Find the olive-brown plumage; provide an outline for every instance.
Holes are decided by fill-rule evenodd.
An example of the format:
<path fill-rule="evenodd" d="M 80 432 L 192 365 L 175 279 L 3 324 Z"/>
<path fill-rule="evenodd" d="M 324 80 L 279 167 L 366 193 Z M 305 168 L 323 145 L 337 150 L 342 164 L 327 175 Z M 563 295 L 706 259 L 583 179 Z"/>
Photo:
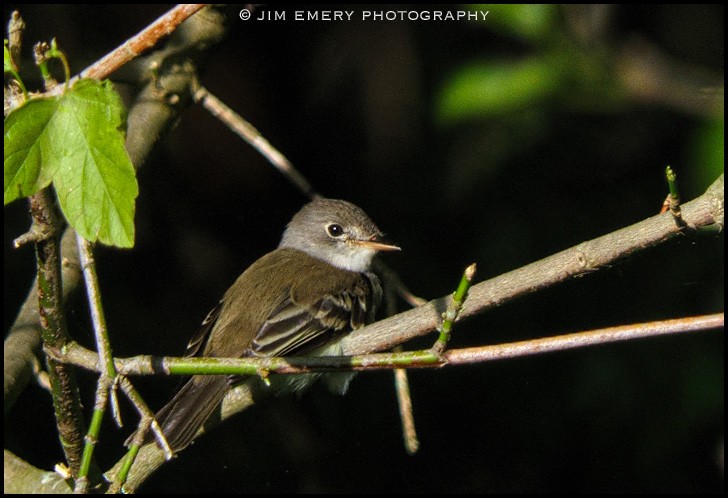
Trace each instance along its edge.
<path fill-rule="evenodd" d="M 381 287 L 377 276 L 368 271 L 373 255 L 379 250 L 396 250 L 400 248 L 381 241 L 381 232 L 361 209 L 345 201 L 326 199 L 318 199 L 306 205 L 293 217 L 284 234 L 279 248 L 256 260 L 229 288 L 216 308 L 212 310 L 188 345 L 186 355 L 206 357 L 285 356 L 310 354 L 317 355 L 342 354 L 337 341 L 346 334 L 371 322 L 381 299 Z M 200 428 L 216 409 L 231 384 L 240 378 L 211 375 L 195 375 L 185 382 L 170 402 L 155 415 L 172 449 L 178 452 L 191 442 Z M 281 392 L 303 389 L 317 378 L 316 374 L 277 377 L 274 381 L 274 391 Z M 335 374 L 329 377 L 331 390 L 344 393 L 353 374 Z"/>

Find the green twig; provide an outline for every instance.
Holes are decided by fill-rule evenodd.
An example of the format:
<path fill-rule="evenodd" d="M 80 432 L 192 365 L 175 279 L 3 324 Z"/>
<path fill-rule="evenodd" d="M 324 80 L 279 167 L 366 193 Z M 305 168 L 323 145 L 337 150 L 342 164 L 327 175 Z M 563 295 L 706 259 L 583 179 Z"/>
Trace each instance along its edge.
<path fill-rule="evenodd" d="M 34 52 L 36 64 L 41 72 L 46 88 L 53 88 L 57 83 L 51 74 L 48 65 L 48 61 L 52 59 L 59 59 L 63 65 L 65 81 L 64 86 L 64 91 L 68 90 L 71 76 L 68 61 L 64 53 L 58 49 L 57 43 L 54 37 L 49 45 L 47 42 L 38 42 L 34 47 Z"/>
<path fill-rule="evenodd" d="M 458 315 L 466 298 L 476 271 L 476 264 L 474 263 L 469 266 L 465 270 L 458 287 L 449 305 L 447 310 L 443 315 L 443 322 L 439 329 L 440 334 L 432 349 L 437 355 L 441 355 L 445 350 L 450 337 L 452 326 Z"/>
<path fill-rule="evenodd" d="M 108 401 L 108 386 L 101 382 L 97 383 L 96 400 L 90 424 L 85 439 L 85 443 L 78 477 L 75 482 L 74 492 L 84 494 L 88 493 L 89 487 L 89 474 L 93 466 L 93 452 L 98 441 L 106 405 Z"/>
<path fill-rule="evenodd" d="M 141 421 L 130 445 L 119 472 L 113 477 L 113 481 L 108 491 L 110 493 L 117 493 L 122 492 L 133 464 L 143 443 L 146 432 L 150 426 L 153 433 L 164 453 L 166 461 L 175 456 L 163 433 L 161 428 L 155 419 L 153 413 L 146 404 L 143 398 L 136 390 L 127 378 L 119 375 L 121 388 L 140 414 Z"/>
<path fill-rule="evenodd" d="M 96 342 L 100 355 L 104 370 L 103 374 L 112 380 L 116 378 L 117 372 L 113 361 L 113 357 L 108 336 L 108 332 L 101 300 L 100 288 L 93 255 L 92 244 L 81 236 L 77 234 L 77 241 L 79 252 L 79 259 L 84 277 Z"/>
<path fill-rule="evenodd" d="M 318 372 L 374 370 L 398 368 L 417 368 L 438 367 L 524 356 L 588 346 L 670 334 L 698 332 L 723 327 L 724 313 L 644 323 L 608 328 L 540 339 L 454 350 L 449 350 L 440 357 L 430 350 L 393 353 L 378 353 L 350 356 L 315 356 L 255 358 L 179 358 L 143 356 L 116 359 L 120 371 L 128 375 L 157 375 L 161 373 L 179 375 L 216 374 L 256 376 L 261 367 L 267 369 L 270 374 L 296 374 Z M 54 359 L 92 371 L 98 371 L 98 354 L 72 342 Z"/>
<path fill-rule="evenodd" d="M 117 493 L 123 491 L 123 484 L 127 481 L 129 473 L 140 450 L 140 445 L 132 445 L 126 455 L 123 463 L 114 481 L 114 487 L 113 485 L 110 491 Z"/>
<path fill-rule="evenodd" d="M 58 49 L 56 39 L 52 38 L 49 50 L 46 52 L 45 56 L 49 59 L 56 58 L 60 60 L 63 66 L 64 70 L 65 83 L 64 84 L 64 91 L 68 89 L 71 76 L 70 67 L 67 58 L 63 52 Z"/>
<path fill-rule="evenodd" d="M 673 169 L 667 165 L 665 173 L 669 188 L 669 193 L 663 206 L 663 211 L 669 209 L 679 227 L 685 227 L 686 225 L 685 221 L 683 220 L 680 205 L 681 201 L 677 181 L 677 176 Z"/>
<path fill-rule="evenodd" d="M 77 234 L 77 242 L 79 253 L 79 259 L 84 277 L 97 348 L 102 366 L 101 374 L 98 380 L 94 410 L 91 423 L 86 436 L 82 461 L 77 483 L 77 491 L 85 492 L 88 486 L 88 476 L 92 468 L 92 455 L 100 435 L 101 424 L 110 394 L 112 399 L 111 407 L 118 407 L 114 386 L 118 378 L 118 374 L 115 366 L 102 305 L 99 285 L 91 243 Z M 118 408 L 113 410 L 117 420 L 117 424 L 121 425 L 118 415 Z"/>

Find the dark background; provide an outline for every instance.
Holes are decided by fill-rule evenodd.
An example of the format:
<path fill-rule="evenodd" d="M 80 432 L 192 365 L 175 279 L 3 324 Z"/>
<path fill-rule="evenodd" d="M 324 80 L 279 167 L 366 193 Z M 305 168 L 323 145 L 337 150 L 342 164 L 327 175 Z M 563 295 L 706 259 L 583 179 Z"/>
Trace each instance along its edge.
<path fill-rule="evenodd" d="M 288 21 L 239 21 L 236 6 L 228 9 L 229 35 L 209 56 L 202 71 L 202 84 L 254 124 L 323 194 L 360 204 L 403 251 L 385 258 L 415 293 L 430 300 L 453 291 L 463 267 L 476 260 L 481 281 L 656 214 L 667 192 L 663 170 L 668 163 L 678 172 L 684 200 L 698 196 L 723 170 L 724 7 L 671 5 L 583 11 L 576 7 L 541 7 L 513 11 L 492 5 L 486 22 L 391 21 L 294 22 L 291 10 L 365 10 L 415 10 L 415 6 L 265 8 L 288 13 Z M 273 399 L 232 419 L 158 471 L 141 492 L 723 492 L 724 376 L 723 331 L 710 331 L 442 370 L 411 372 L 412 395 L 421 448 L 416 456 L 405 455 L 390 372 L 360 374 L 345 398 L 333 396 L 319 385 L 304 397 Z M 197 325 L 246 265 L 276 246 L 285 224 L 306 200 L 259 155 L 198 106 L 192 106 L 140 171 L 136 247 L 129 251 L 101 248 L 98 257 L 105 306 L 115 355 L 180 354 Z M 508 304 L 456 326 L 452 347 L 500 343 L 622 324 L 723 311 L 723 234 L 681 237 L 598 272 Z M 28 25 L 23 53 L 28 63 L 33 41 L 56 37 L 76 73 L 165 13 L 167 6 L 5 6 L 5 18 L 17 7 Z M 63 457 L 55 439 L 50 396 L 31 384 L 5 420 L 5 447 L 37 466 L 49 469 Z M 34 276 L 33 248 L 12 249 L 12 240 L 29 228 L 26 204 L 17 201 L 5 208 L 5 330 L 9 328 Z M 646 94 L 633 90 L 638 77 L 622 78 L 624 62 L 648 45 L 661 57 L 649 57 L 637 68 L 668 67 L 667 76 Z M 129 409 L 122 432 L 107 423 L 96 453 L 105 468 L 117 460 L 137 419 Z M 135 379 L 153 407 L 161 407 L 176 383 L 174 379 Z M 73 335 L 85 344 L 93 340 L 81 298 L 69 316 Z M 95 376 L 82 372 L 82 394 L 90 414 Z M 547 81 L 512 76 L 528 60 Z M 456 82 L 469 79 L 457 107 L 453 104 Z M 32 87 L 35 77 L 31 64 L 23 68 Z M 435 335 L 407 347 L 429 347 Z"/>

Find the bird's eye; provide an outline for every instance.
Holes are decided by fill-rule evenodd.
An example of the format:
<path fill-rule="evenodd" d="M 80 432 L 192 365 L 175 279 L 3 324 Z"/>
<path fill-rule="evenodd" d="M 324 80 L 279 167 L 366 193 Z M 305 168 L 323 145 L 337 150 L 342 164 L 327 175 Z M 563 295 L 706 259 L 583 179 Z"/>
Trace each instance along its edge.
<path fill-rule="evenodd" d="M 327 225 L 327 231 L 330 236 L 335 237 L 339 237 L 343 235 L 344 234 L 344 230 L 342 226 L 338 224 L 334 223 Z"/>

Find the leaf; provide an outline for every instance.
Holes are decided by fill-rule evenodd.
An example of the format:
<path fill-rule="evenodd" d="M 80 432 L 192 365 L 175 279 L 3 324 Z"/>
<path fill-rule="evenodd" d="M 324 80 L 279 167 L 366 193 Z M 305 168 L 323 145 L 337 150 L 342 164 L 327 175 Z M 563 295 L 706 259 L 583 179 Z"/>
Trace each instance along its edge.
<path fill-rule="evenodd" d="M 31 100 L 10 114 L 4 122 L 4 205 L 18 198 L 28 196 L 49 185 L 52 177 L 50 168 L 43 166 L 44 156 L 49 155 L 43 151 L 51 151 L 53 141 L 50 137 L 52 130 L 50 124 L 60 102 L 60 97 Z"/>
<path fill-rule="evenodd" d="M 124 121 L 124 109 L 119 96 L 113 89 L 111 83 L 92 80 L 82 80 L 69 92 L 65 94 L 58 113 L 66 117 L 67 129 L 66 140 L 59 144 L 57 156 L 63 158 L 59 163 L 53 179 L 62 210 L 69 222 L 84 238 L 122 247 L 132 247 L 134 242 L 134 201 L 138 194 L 138 188 L 133 167 L 124 148 L 124 137 L 120 129 Z"/>
<path fill-rule="evenodd" d="M 691 196 L 703 191 L 710 185 L 724 172 L 724 119 L 721 117 L 704 121 L 695 132 L 690 144 L 690 167 L 684 168 L 686 181 L 681 181 L 681 190 L 688 190 Z M 689 197 L 683 193 L 683 198 Z"/>
<path fill-rule="evenodd" d="M 449 123 L 469 118 L 498 115 L 526 108 L 541 99 L 554 93 L 561 83 L 561 75 L 546 58 L 535 57 L 521 61 L 490 61 L 475 63 L 462 67 L 447 81 L 437 101 L 437 116 L 442 123 Z"/>
<path fill-rule="evenodd" d="M 81 80 L 62 96 L 32 100 L 12 113 L 5 122 L 5 204 L 18 197 L 30 195 L 48 184 L 49 179 L 53 181 L 63 213 L 70 224 L 86 239 L 120 247 L 132 247 L 134 242 L 134 223 L 135 199 L 138 194 L 138 188 L 133 167 L 124 148 L 124 135 L 121 128 L 124 123 L 124 107 L 109 81 Z"/>
<path fill-rule="evenodd" d="M 495 30 L 533 42 L 542 43 L 549 38 L 549 32 L 555 27 L 558 16 L 558 7 L 550 4 L 502 4 L 500 5 L 470 5 L 470 10 L 487 10 L 491 11 L 483 23 Z"/>
<path fill-rule="evenodd" d="M 14 70 L 10 53 L 8 46 L 8 40 L 4 40 L 4 73 L 13 72 Z"/>

